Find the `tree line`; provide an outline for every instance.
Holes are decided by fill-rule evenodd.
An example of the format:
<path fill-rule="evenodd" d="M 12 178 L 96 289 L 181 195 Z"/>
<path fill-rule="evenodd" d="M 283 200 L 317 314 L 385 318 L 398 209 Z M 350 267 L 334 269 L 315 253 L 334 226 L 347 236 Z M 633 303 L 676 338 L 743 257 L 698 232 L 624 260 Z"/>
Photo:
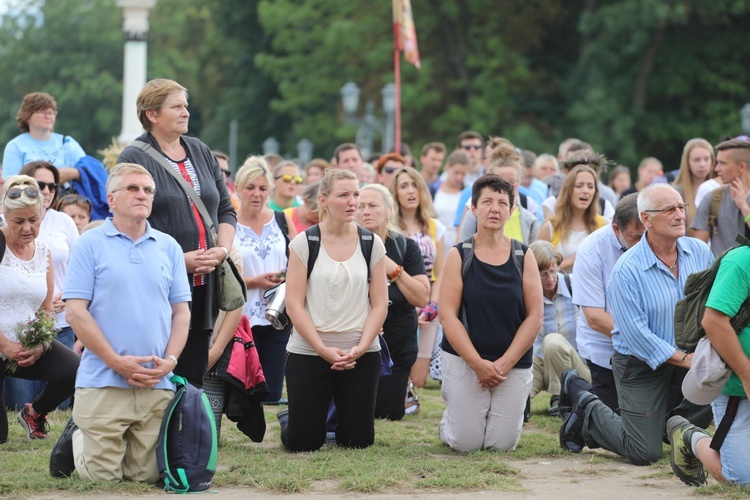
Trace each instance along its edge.
<path fill-rule="evenodd" d="M 617 162 L 634 168 L 643 156 L 658 156 L 669 170 L 678 167 L 682 147 L 689 138 L 701 136 L 716 144 L 723 136 L 741 134 L 739 110 L 750 98 L 749 46 L 744 31 L 750 20 L 750 0 L 504 0 L 412 0 L 422 64 L 421 72 L 405 62 L 402 66 L 403 139 L 416 150 L 424 143 L 439 140 L 452 147 L 459 132 L 466 129 L 507 137 L 520 146 L 539 152 L 554 152 L 561 139 L 573 136 L 585 140 Z M 357 128 L 344 122 L 339 90 L 346 81 L 355 81 L 361 89 L 360 112 L 368 98 L 380 103 L 380 89 L 394 78 L 391 1 L 338 0 L 159 0 L 150 17 L 148 76 L 174 78 L 190 90 L 191 132 L 215 148 L 227 150 L 229 122 L 238 120 L 239 156 L 260 152 L 263 140 L 273 135 L 289 153 L 303 136 L 313 141 L 316 156 L 328 157 L 337 143 L 352 140 Z M 49 91 L 59 104 L 57 131 L 74 136 L 91 155 L 120 133 L 123 59 L 122 12 L 114 0 L 16 0 L 0 22 L 0 116 L 0 137 L 3 145 L 18 133 L 14 117 L 23 96 L 31 91 Z"/>

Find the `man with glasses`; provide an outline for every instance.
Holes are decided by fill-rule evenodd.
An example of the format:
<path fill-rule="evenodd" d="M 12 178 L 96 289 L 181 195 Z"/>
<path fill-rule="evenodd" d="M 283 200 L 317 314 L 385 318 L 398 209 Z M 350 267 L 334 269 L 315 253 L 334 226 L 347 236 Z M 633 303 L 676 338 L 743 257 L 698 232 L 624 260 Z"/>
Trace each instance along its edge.
<path fill-rule="evenodd" d="M 470 188 L 474 181 L 484 174 L 484 169 L 482 165 L 482 154 L 484 146 L 482 135 L 474 131 L 464 131 L 459 136 L 457 150 L 465 152 L 469 156 L 470 162 L 468 170 L 464 178 L 464 185 Z M 439 182 L 445 181 L 448 173 L 444 172 L 440 177 Z M 439 183 L 432 184 L 437 190 Z"/>
<path fill-rule="evenodd" d="M 638 196 L 638 213 L 646 230 L 639 244 L 633 246 L 616 262 L 607 289 L 607 300 L 611 305 L 614 320 L 612 366 L 616 381 L 621 415 L 617 415 L 595 395 L 563 380 L 561 392 L 573 402 L 573 411 L 563 423 L 560 432 L 561 448 L 577 453 L 585 446 L 592 448 L 601 447 L 625 457 L 635 465 L 646 465 L 661 459 L 666 416 L 678 415 L 703 428 L 711 422 L 710 407 L 694 405 L 683 399 L 680 387 L 687 370 L 691 366 L 692 355 L 676 348 L 674 340 L 674 306 L 684 295 L 684 284 L 689 274 L 709 268 L 713 258 L 706 244 L 694 238 L 685 237 L 685 204 L 677 191 L 665 183 L 646 187 Z"/>
<path fill-rule="evenodd" d="M 618 398 L 615 380 L 610 361 L 613 352 L 612 333 L 614 326 L 611 303 L 606 300 L 606 288 L 612 271 L 619 258 L 630 248 L 640 241 L 645 230 L 639 218 L 636 193 L 625 197 L 617 204 L 612 222 L 596 231 L 584 239 L 578 249 L 573 269 L 573 280 L 576 285 L 573 292 L 573 303 L 582 308 L 577 320 L 577 341 L 579 353 L 585 361 L 591 376 L 591 388 L 587 389 L 614 411 L 618 411 Z M 569 372 L 564 378 L 577 376 L 579 373 Z M 565 401 L 563 406 L 569 406 L 571 402 Z M 579 379 L 569 383 L 581 383 Z"/>
<path fill-rule="evenodd" d="M 711 241 L 711 249 L 716 256 L 733 246 L 738 233 L 750 238 L 750 137 L 741 136 L 716 145 L 717 159 L 715 170 L 724 185 L 712 192 L 710 201 L 707 197 L 698 207 L 690 227 L 696 231 L 694 236 L 706 242 Z"/>
<path fill-rule="evenodd" d="M 67 307 L 67 317 L 85 348 L 76 378 L 75 402 L 72 417 L 54 448 L 50 460 L 50 473 L 57 477 L 69 477 L 75 469 L 82 479 L 93 481 L 120 481 L 124 479 L 154 483 L 159 479 L 155 450 L 163 414 L 173 397 L 174 385 L 169 379 L 187 340 L 191 314 L 188 303 L 192 298 L 182 249 L 173 237 L 152 228 L 147 220 L 152 210 L 155 187 L 151 174 L 139 164 L 121 163 L 112 168 L 107 185 L 107 198 L 113 217 L 105 221 L 103 225 L 84 234 L 72 252 L 63 294 Z"/>

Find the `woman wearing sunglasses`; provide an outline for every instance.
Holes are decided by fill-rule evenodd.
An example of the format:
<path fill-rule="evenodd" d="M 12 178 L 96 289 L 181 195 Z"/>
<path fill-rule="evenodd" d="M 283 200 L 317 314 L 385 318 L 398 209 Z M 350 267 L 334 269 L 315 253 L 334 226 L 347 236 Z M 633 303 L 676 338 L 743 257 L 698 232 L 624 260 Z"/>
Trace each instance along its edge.
<path fill-rule="evenodd" d="M 53 132 L 57 114 L 57 105 L 55 99 L 47 93 L 41 92 L 28 93 L 24 98 L 16 116 L 17 124 L 22 133 L 9 142 L 5 148 L 2 161 L 4 178 L 18 174 L 24 165 L 32 161 L 39 160 L 48 161 L 61 170 L 62 182 L 66 182 L 80 176 L 74 166 L 85 154 L 84 150 L 72 137 Z"/>
<path fill-rule="evenodd" d="M 273 171 L 273 196 L 268 200 L 268 205 L 273 211 L 280 212 L 291 207 L 297 207 L 302 204 L 297 195 L 297 190 L 303 183 L 299 167 L 291 161 L 283 161 L 276 166 Z"/>
<path fill-rule="evenodd" d="M 76 225 L 69 216 L 51 208 L 57 195 L 60 178 L 59 170 L 48 161 L 34 161 L 24 165 L 20 174 L 32 177 L 39 187 L 43 212 L 37 239 L 44 244 L 51 254 L 54 273 L 53 309 L 56 317 L 55 325 L 59 330 L 57 339 L 72 350 L 76 336 L 65 318 L 65 304 L 61 299 L 70 252 L 79 235 Z M 44 387 L 43 382 L 11 378 L 6 381 L 5 396 L 6 404 L 12 408 L 19 408 L 39 394 Z"/>
<path fill-rule="evenodd" d="M 46 439 L 48 426 L 45 416 L 73 394 L 75 377 L 79 362 L 78 356 L 57 340 L 29 349 L 24 348 L 18 340 L 17 327 L 33 318 L 40 308 L 52 313 L 53 307 L 53 260 L 46 244 L 37 238 L 44 216 L 43 197 L 34 178 L 19 175 L 9 177 L 3 187 L 3 208 L 7 225 L 0 230 L 5 241 L 5 248 L 0 264 L 0 392 L 3 388 L 3 379 L 11 373 L 16 377 L 25 381 L 43 380 L 48 384 L 38 395 L 22 403 L 18 421 L 24 427 L 27 439 Z M 0 443 L 6 442 L 8 435 L 8 423 L 5 405 L 0 405 Z M 12 373 L 8 361 L 15 361 L 19 367 Z"/>

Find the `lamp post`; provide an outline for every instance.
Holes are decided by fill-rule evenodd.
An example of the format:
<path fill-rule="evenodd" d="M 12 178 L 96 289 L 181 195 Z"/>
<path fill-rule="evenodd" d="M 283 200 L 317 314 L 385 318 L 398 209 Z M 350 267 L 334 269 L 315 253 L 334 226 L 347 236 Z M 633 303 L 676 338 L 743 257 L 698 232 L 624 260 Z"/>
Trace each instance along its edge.
<path fill-rule="evenodd" d="M 750 135 L 750 103 L 746 103 L 740 111 L 742 128 L 745 134 Z"/>
<path fill-rule="evenodd" d="M 263 155 L 274 154 L 279 154 L 279 142 L 273 137 L 269 137 L 262 143 Z"/>
<path fill-rule="evenodd" d="M 341 89 L 342 102 L 345 114 L 345 123 L 354 125 L 358 125 L 355 141 L 361 150 L 363 158 L 367 158 L 373 151 L 375 134 L 378 133 L 382 139 L 381 147 L 384 152 L 390 150 L 394 143 L 394 138 L 395 87 L 393 83 L 387 83 L 381 91 L 382 102 L 385 115 L 385 120 L 378 119 L 375 115 L 375 103 L 371 100 L 366 101 L 364 114 L 361 118 L 356 116 L 361 92 L 355 82 L 347 82 Z"/>
<path fill-rule="evenodd" d="M 304 166 L 312 159 L 313 151 L 313 143 L 309 139 L 303 138 L 296 145 L 297 152 L 297 156 Z"/>

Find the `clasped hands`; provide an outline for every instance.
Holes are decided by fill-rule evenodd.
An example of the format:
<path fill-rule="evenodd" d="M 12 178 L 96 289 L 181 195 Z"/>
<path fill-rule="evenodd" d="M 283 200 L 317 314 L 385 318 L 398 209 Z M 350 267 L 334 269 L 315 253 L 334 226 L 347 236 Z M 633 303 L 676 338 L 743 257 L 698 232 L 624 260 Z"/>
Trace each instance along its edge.
<path fill-rule="evenodd" d="M 211 273 L 224 259 L 226 255 L 223 247 L 214 247 L 207 250 L 198 249 L 184 254 L 187 270 L 188 272 L 198 276 Z"/>
<path fill-rule="evenodd" d="M 481 358 L 474 366 L 470 366 L 477 376 L 480 388 L 486 388 L 490 389 L 497 386 L 506 380 L 509 368 L 511 367 L 505 367 L 501 358 L 493 362 Z"/>
<path fill-rule="evenodd" d="M 117 358 L 110 367 L 123 377 L 129 385 L 140 388 L 151 388 L 160 382 L 161 379 L 174 369 L 174 362 L 170 359 L 164 359 L 157 356 L 144 356 L 124 355 Z M 147 367 L 151 363 L 151 368 Z"/>
<path fill-rule="evenodd" d="M 319 354 L 324 359 L 331 364 L 331 370 L 342 371 L 349 370 L 354 368 L 356 364 L 356 360 L 361 356 L 360 348 L 357 345 L 348 352 L 342 350 L 334 347 L 324 347 Z"/>

